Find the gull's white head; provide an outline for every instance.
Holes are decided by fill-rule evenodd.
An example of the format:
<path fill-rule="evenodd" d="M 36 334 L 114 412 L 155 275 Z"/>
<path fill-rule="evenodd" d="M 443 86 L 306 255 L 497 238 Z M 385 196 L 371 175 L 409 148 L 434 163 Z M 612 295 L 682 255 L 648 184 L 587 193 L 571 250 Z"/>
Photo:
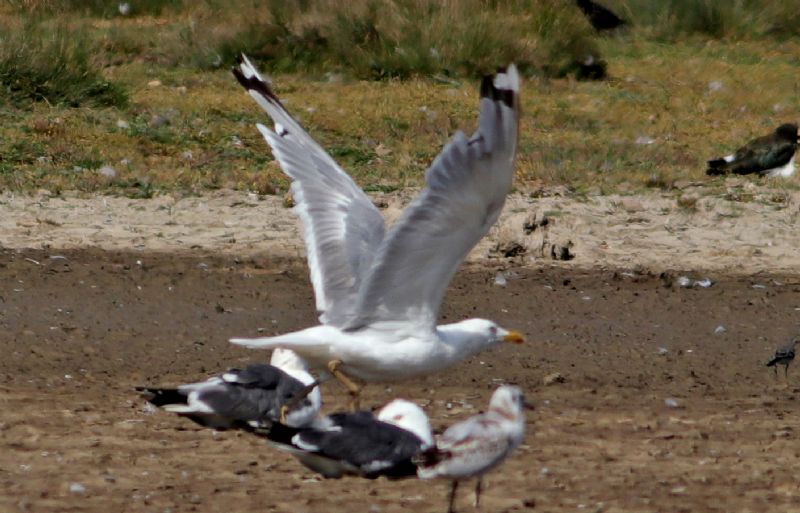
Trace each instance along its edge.
<path fill-rule="evenodd" d="M 476 350 L 490 347 L 503 342 L 508 342 L 519 344 L 524 342 L 524 338 L 522 334 L 516 331 L 507 330 L 501 327 L 494 322 L 486 319 L 472 318 L 456 323 L 447 325 L 448 331 L 459 333 L 458 337 L 466 342 L 472 342 Z"/>
<path fill-rule="evenodd" d="M 296 370 L 307 371 L 308 367 L 307 362 L 300 356 L 292 350 L 281 348 L 275 348 L 272 353 L 270 361 L 270 364 L 285 371 L 290 370 Z"/>
<path fill-rule="evenodd" d="M 516 417 L 521 416 L 526 405 L 522 391 L 519 387 L 511 385 L 502 385 L 493 394 L 490 400 L 489 406 L 489 410 L 498 412 L 508 417 Z"/>
<path fill-rule="evenodd" d="M 378 420 L 395 425 L 414 434 L 424 442 L 424 447 L 428 447 L 433 445 L 433 440 L 432 429 L 428 418 L 424 411 L 417 405 L 409 401 L 401 399 L 395 399 L 383 407 L 379 412 L 377 416 Z"/>

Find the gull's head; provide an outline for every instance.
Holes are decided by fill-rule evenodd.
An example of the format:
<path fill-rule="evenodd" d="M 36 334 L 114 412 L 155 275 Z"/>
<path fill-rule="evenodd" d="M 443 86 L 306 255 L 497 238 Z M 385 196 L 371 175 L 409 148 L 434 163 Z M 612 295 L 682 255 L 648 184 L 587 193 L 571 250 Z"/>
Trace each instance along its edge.
<path fill-rule="evenodd" d="M 433 440 L 432 429 L 428 417 L 422 409 L 414 403 L 403 399 L 395 399 L 383 407 L 379 412 L 377 416 L 378 420 L 397 426 L 412 433 L 418 437 L 424 442 L 424 446 L 428 447 L 433 445 Z"/>
<path fill-rule="evenodd" d="M 523 418 L 523 409 L 533 409 L 526 402 L 522 391 L 519 387 L 511 385 L 502 385 L 493 394 L 490 400 L 489 406 L 489 410 L 499 414 L 507 418 L 514 420 Z"/>
<path fill-rule="evenodd" d="M 307 362 L 300 356 L 292 350 L 281 348 L 275 348 L 272 353 L 270 361 L 270 364 L 283 370 L 298 370 L 307 371 L 308 367 Z"/>
<path fill-rule="evenodd" d="M 524 337 L 520 332 L 507 330 L 501 327 L 492 321 L 484 319 L 469 319 L 456 324 L 464 331 L 476 335 L 477 335 L 486 346 L 490 346 L 504 342 L 519 344 L 524 342 Z"/>

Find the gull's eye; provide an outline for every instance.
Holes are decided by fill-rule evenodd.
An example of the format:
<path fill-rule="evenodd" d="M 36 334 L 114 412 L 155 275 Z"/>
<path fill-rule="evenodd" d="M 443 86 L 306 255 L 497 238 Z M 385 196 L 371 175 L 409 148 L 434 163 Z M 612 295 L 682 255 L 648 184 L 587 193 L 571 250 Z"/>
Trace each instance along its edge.
<path fill-rule="evenodd" d="M 489 329 L 490 334 L 493 336 L 495 336 L 497 333 L 497 327 L 495 326 L 491 326 Z"/>
<path fill-rule="evenodd" d="M 394 422 L 395 421 L 399 421 L 403 419 L 403 415 L 402 414 L 398 414 L 393 417 Z"/>

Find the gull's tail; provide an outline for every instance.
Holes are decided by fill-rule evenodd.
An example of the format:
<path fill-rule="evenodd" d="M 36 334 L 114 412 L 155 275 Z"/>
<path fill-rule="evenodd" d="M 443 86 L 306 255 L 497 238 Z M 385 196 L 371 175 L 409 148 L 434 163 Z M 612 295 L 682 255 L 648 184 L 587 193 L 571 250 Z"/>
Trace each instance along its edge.
<path fill-rule="evenodd" d="M 706 175 L 719 175 L 724 174 L 728 172 L 728 167 L 729 163 L 726 159 L 722 158 L 710 160 L 707 162 L 707 166 Z"/>
<path fill-rule="evenodd" d="M 765 365 L 768 367 L 770 367 L 775 365 L 779 362 L 780 358 L 776 356 Z"/>
<path fill-rule="evenodd" d="M 313 358 L 318 353 L 326 353 L 331 341 L 341 337 L 341 331 L 326 325 L 321 325 L 303 330 L 272 337 L 252 338 L 232 338 L 228 341 L 234 344 L 252 348 L 266 349 L 281 348 L 290 349 L 305 358 Z"/>
<path fill-rule="evenodd" d="M 136 387 L 137 391 L 150 403 L 167 411 L 187 418 L 202 426 L 220 430 L 230 429 L 236 427 L 238 423 L 236 419 L 229 418 L 217 412 L 214 406 L 198 394 L 196 389 L 166 388 Z M 206 396 L 210 393 L 218 395 L 224 391 L 220 390 L 220 385 L 209 382 L 206 388 L 202 390 Z M 196 386 L 201 384 L 192 384 L 188 387 Z"/>

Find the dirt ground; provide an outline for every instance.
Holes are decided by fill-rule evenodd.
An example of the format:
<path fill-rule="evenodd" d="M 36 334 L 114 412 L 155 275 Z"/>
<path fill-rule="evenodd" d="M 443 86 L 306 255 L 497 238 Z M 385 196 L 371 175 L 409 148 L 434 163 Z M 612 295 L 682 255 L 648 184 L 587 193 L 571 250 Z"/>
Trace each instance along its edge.
<path fill-rule="evenodd" d="M 800 279 L 795 275 L 736 274 L 692 272 L 691 277 L 716 280 L 711 288 L 683 288 L 641 268 L 591 271 L 549 266 L 506 268 L 507 286 L 494 284 L 497 269 L 486 263 L 462 269 L 452 284 L 441 313 L 446 321 L 479 314 L 527 334 L 527 343 L 480 354 L 444 374 L 417 382 L 366 388 L 365 404 L 378 405 L 400 395 L 424 404 L 437 430 L 481 409 L 499 382 L 520 384 L 537 410 L 529 413 L 526 443 L 504 466 L 488 476 L 482 511 L 596 511 L 665 512 L 800 511 L 798 424 L 800 372 L 776 379 L 764 365 L 776 347 L 797 331 Z M 244 434 L 205 430 L 162 412 L 153 412 L 131 389 L 137 384 L 176 384 L 267 357 L 266 353 L 233 347 L 226 338 L 287 331 L 314 323 L 312 294 L 303 261 L 220 255 L 84 250 L 0 250 L 0 512 L 362 512 L 445 512 L 447 482 L 320 480 L 286 455 Z M 346 396 L 335 383 L 323 386 L 327 412 L 343 407 Z M 473 511 L 471 488 L 463 487 L 458 502 L 460 511 Z M 564 381 L 545 385 L 545 377 L 559 372 Z"/>

